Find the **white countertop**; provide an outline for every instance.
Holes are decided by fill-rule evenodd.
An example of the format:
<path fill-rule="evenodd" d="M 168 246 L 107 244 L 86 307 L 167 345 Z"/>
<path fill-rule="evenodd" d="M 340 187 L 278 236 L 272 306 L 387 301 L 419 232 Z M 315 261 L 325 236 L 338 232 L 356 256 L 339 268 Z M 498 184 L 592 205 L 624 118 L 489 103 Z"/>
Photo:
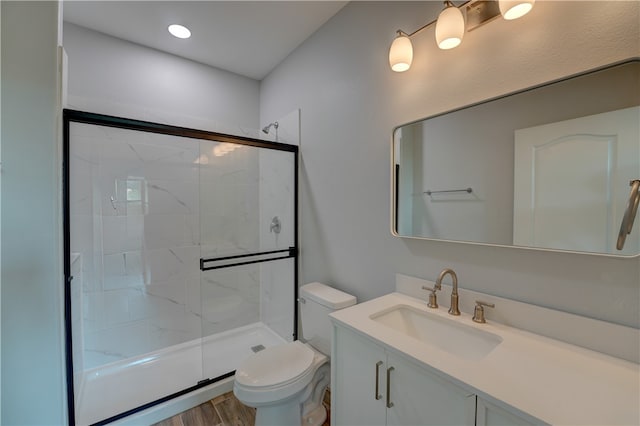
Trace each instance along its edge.
<path fill-rule="evenodd" d="M 389 348 L 407 356 L 457 384 L 468 388 L 481 397 L 500 405 L 505 404 L 548 424 L 569 425 L 640 425 L 640 365 L 617 358 L 490 321 L 485 324 L 474 323 L 469 315 L 463 312 L 458 318 L 449 315 L 446 308 L 429 309 L 423 300 L 397 293 L 392 293 L 330 314 L 333 321 L 370 337 Z M 406 305 L 498 335 L 504 340 L 485 357 L 479 360 L 464 359 L 396 331 L 373 320 L 369 316 L 395 305 Z"/>

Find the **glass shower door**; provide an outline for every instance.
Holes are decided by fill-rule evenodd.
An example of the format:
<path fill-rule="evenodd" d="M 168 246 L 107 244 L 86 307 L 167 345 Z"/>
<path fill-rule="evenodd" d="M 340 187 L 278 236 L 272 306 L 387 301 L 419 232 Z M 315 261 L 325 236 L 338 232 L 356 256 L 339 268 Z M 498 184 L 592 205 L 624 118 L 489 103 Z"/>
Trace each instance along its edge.
<path fill-rule="evenodd" d="M 69 153 L 69 249 L 71 257 L 70 303 L 75 415 L 78 425 L 99 423 L 192 386 L 201 379 L 201 324 L 186 298 L 186 289 L 199 285 L 198 168 L 199 142 L 195 139 L 104 125 L 99 122 L 69 122 L 67 142 Z"/>
<path fill-rule="evenodd" d="M 296 153 L 287 145 L 258 146 L 225 142 L 202 141 L 200 147 L 200 195 L 201 275 L 199 293 L 202 334 L 202 354 L 204 379 L 213 379 L 231 374 L 245 358 L 264 348 L 295 339 L 296 255 Z"/>
<path fill-rule="evenodd" d="M 297 251 L 296 246 L 297 146 L 293 146 L 84 112 L 64 110 L 65 316 L 67 359 L 68 405 L 70 424 L 106 424 L 181 395 L 195 391 L 233 373 L 238 364 L 255 351 L 296 338 Z"/>

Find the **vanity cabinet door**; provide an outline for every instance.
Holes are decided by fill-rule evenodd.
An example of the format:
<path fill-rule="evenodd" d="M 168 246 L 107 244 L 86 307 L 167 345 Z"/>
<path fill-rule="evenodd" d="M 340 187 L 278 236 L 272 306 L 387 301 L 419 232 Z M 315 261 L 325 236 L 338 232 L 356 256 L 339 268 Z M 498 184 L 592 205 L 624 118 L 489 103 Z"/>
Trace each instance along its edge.
<path fill-rule="evenodd" d="M 368 339 L 341 327 L 334 327 L 333 354 L 331 361 L 332 367 L 331 403 L 332 425 L 355 426 L 382 426 L 386 424 L 385 394 L 386 390 L 386 355 L 384 349 Z"/>
<path fill-rule="evenodd" d="M 389 377 L 390 402 L 394 405 L 387 410 L 387 425 L 396 426 L 439 425 L 472 426 L 475 422 L 476 399 L 475 395 L 429 372 L 424 368 L 398 355 L 388 352 L 387 358 L 388 368 L 392 368 Z"/>
<path fill-rule="evenodd" d="M 476 426 L 519 426 L 523 425 L 527 426 L 536 424 L 495 405 L 479 397 L 477 399 L 477 411 Z"/>
<path fill-rule="evenodd" d="M 342 327 L 334 326 L 332 364 L 331 406 L 332 424 L 338 426 L 397 426 L 438 425 L 473 426 L 475 421 L 476 396 L 428 371 L 425 367 L 417 364 L 406 358 L 387 350 L 373 341 Z"/>

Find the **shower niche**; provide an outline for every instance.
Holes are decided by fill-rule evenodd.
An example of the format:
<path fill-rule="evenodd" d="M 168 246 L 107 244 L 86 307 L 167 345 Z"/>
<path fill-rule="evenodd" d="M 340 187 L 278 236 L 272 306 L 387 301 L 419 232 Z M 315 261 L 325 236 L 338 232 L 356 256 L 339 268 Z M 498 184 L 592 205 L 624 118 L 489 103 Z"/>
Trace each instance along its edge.
<path fill-rule="evenodd" d="M 256 350 L 296 339 L 298 146 L 68 110 L 64 114 L 65 249 L 67 356 L 70 419 L 76 424 L 104 424 L 231 376 L 238 365 Z M 279 233 L 274 230 L 273 217 L 278 217 Z"/>

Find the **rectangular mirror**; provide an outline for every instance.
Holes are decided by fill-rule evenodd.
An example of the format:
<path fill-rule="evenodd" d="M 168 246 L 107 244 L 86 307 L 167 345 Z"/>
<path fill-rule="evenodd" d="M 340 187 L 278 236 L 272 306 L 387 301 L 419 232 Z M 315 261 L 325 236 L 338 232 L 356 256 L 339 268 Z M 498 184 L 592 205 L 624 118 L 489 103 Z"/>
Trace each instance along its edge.
<path fill-rule="evenodd" d="M 640 60 L 631 60 L 472 105 L 397 127 L 393 133 L 393 204 L 392 230 L 397 236 L 509 246 L 594 253 L 618 256 L 637 256 L 640 252 L 640 223 L 628 231 L 631 216 L 627 218 L 623 249 L 617 248 L 623 216 L 630 216 L 638 186 L 630 183 L 640 178 Z"/>

